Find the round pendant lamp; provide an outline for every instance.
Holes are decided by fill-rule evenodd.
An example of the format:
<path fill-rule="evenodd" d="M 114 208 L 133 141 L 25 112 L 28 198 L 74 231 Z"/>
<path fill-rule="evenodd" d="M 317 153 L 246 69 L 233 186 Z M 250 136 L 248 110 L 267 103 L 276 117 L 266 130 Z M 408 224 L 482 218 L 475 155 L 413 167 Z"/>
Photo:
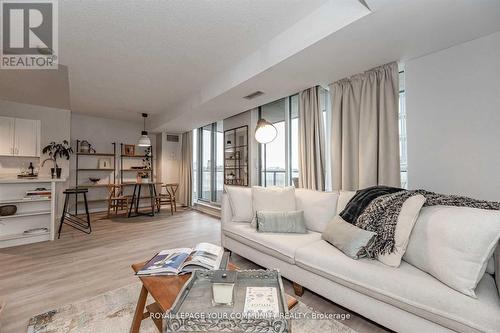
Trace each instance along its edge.
<path fill-rule="evenodd" d="M 264 119 L 259 119 L 255 130 L 255 138 L 258 142 L 262 144 L 266 144 L 271 142 L 276 138 L 277 134 L 277 130 L 275 126 L 271 123 Z"/>

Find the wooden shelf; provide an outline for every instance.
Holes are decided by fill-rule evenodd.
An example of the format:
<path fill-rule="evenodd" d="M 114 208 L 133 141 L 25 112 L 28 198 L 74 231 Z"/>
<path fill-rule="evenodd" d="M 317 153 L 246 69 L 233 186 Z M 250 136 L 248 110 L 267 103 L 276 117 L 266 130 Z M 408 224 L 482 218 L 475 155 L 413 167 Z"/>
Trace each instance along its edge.
<path fill-rule="evenodd" d="M 23 238 L 27 238 L 41 236 L 48 236 L 49 234 L 49 232 L 42 232 L 44 233 L 28 234 L 12 234 L 4 235 L 0 236 L 0 241 L 10 240 Z"/>
<path fill-rule="evenodd" d="M 105 156 L 112 157 L 116 155 L 112 153 L 84 153 L 78 152 L 77 155 L 82 156 Z"/>
<path fill-rule="evenodd" d="M 122 158 L 144 158 L 147 156 L 145 155 L 121 155 Z"/>
<path fill-rule="evenodd" d="M 102 187 L 106 187 L 109 185 L 107 184 L 81 184 L 75 187 L 80 188 L 89 188 Z"/>
<path fill-rule="evenodd" d="M 49 211 L 33 211 L 35 212 L 30 212 L 17 214 L 5 216 L 0 216 L 0 220 L 17 218 L 34 216 L 43 215 L 49 215 L 52 213 Z"/>
<path fill-rule="evenodd" d="M 126 169 L 121 169 L 121 171 L 146 171 L 150 172 L 153 170 L 149 169 L 133 169 L 130 168 Z"/>
<path fill-rule="evenodd" d="M 45 198 L 41 199 L 18 199 L 6 200 L 0 201 L 0 205 L 6 204 L 23 203 L 40 202 L 44 202 L 51 201 L 51 199 L 49 198 Z"/>
<path fill-rule="evenodd" d="M 80 171 L 114 171 L 114 169 L 110 168 L 80 168 L 76 170 Z"/>

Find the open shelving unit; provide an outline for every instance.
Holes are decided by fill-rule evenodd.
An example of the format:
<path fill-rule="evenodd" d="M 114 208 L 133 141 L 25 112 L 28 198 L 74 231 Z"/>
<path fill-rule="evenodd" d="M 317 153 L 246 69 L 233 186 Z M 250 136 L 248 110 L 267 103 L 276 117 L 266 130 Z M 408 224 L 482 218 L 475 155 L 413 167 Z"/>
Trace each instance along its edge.
<path fill-rule="evenodd" d="M 224 131 L 224 184 L 229 185 L 248 186 L 248 125 L 238 127 Z"/>
<path fill-rule="evenodd" d="M 120 183 L 123 185 L 132 185 L 127 183 L 124 179 L 124 172 L 148 172 L 149 174 L 150 181 L 153 181 L 154 169 L 153 171 L 154 162 L 153 158 L 154 158 L 152 148 L 149 157 L 151 161 L 151 168 L 145 169 L 127 167 L 123 167 L 125 166 L 124 160 L 131 159 L 131 160 L 138 159 L 143 159 L 147 156 L 144 154 L 140 154 L 128 155 L 124 153 L 124 147 L 126 144 L 120 142 Z M 134 151 L 138 148 L 136 145 Z"/>
<path fill-rule="evenodd" d="M 116 159 L 116 143 L 114 142 L 111 143 L 112 147 L 112 153 L 104 152 L 97 152 L 93 153 L 87 152 L 80 152 L 80 146 L 81 140 L 76 140 L 76 159 L 75 182 L 75 186 L 78 188 L 85 188 L 89 189 L 98 188 L 103 188 L 108 186 L 108 184 L 83 184 L 79 182 L 82 180 L 81 173 L 94 173 L 98 175 L 101 173 L 110 173 L 110 177 L 112 177 L 112 184 L 116 183 L 117 162 Z M 81 159 L 84 158 L 86 159 L 95 157 L 100 158 L 104 158 L 108 157 L 112 159 L 112 168 L 90 168 L 87 163 L 85 167 L 81 167 Z M 97 199 L 88 199 L 88 202 L 103 202 L 107 200 L 107 198 Z M 75 212 L 78 212 L 78 205 L 83 202 L 78 200 L 75 204 Z M 99 160 L 95 161 L 96 165 L 98 165 Z"/>
<path fill-rule="evenodd" d="M 50 240 L 54 240 L 55 202 L 56 198 L 55 183 L 63 180 L 41 179 L 34 179 L 32 180 L 17 180 L 12 182 L 4 181 L 0 181 L 0 205 L 15 205 L 17 210 L 14 214 L 6 216 L 0 216 L 0 248 Z M 25 199 L 26 192 L 42 187 L 47 189 L 51 193 L 50 198 Z"/>

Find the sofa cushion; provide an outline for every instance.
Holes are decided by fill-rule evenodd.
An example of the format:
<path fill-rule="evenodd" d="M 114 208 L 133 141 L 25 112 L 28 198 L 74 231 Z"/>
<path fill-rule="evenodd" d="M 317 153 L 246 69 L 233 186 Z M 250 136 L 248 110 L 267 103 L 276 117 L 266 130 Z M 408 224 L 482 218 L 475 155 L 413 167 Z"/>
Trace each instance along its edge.
<path fill-rule="evenodd" d="M 273 186 L 269 187 L 253 186 L 252 189 L 252 196 L 253 218 L 252 222 L 256 227 L 256 221 L 255 216 L 257 211 L 273 211 L 277 212 L 292 211 L 296 211 L 295 193 L 295 189 L 293 186 L 285 187 L 281 187 Z"/>
<path fill-rule="evenodd" d="M 224 227 L 224 235 L 267 254 L 294 265 L 295 252 L 298 248 L 312 243 L 315 241 L 320 240 L 322 234 L 310 231 L 305 234 L 281 233 L 261 233 L 247 223 L 232 223 Z"/>
<path fill-rule="evenodd" d="M 248 187 L 236 186 L 225 186 L 224 188 L 228 196 L 228 197 L 232 212 L 232 220 L 235 222 L 251 222 L 253 217 L 252 202 L 252 189 Z"/>
<path fill-rule="evenodd" d="M 356 193 L 356 191 L 340 191 L 339 193 L 339 197 L 337 205 L 337 214 L 339 214 L 344 210 L 348 203 L 354 196 Z"/>
<path fill-rule="evenodd" d="M 423 208 L 412 232 L 404 260 L 422 270 L 432 275 L 453 289 L 475 298 L 474 288 L 485 273 L 487 263 L 494 251 L 500 237 L 500 211 L 495 211 L 464 207 L 434 206 Z"/>
<path fill-rule="evenodd" d="M 336 192 L 324 192 L 305 189 L 295 189 L 296 207 L 297 210 L 303 210 L 306 226 L 310 230 L 322 233 L 326 226 L 337 213 L 337 202 L 340 195 Z"/>
<path fill-rule="evenodd" d="M 398 268 L 389 267 L 376 260 L 363 259 L 359 260 L 353 260 L 325 241 L 321 240 L 297 249 L 295 260 L 297 265 L 307 270 L 350 288 L 446 327 L 461 332 L 497 332 L 500 325 L 500 299 L 496 293 L 494 281 L 491 275 L 485 274 L 476 290 L 477 299 L 466 296 L 450 288 L 428 274 L 405 262 Z"/>

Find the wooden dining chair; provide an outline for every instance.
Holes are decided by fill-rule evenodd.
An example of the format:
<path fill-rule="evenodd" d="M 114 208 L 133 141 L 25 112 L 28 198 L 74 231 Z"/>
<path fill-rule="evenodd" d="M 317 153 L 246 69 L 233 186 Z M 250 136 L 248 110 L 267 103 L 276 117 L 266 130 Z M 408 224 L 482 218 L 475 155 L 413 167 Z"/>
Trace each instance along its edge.
<path fill-rule="evenodd" d="M 117 215 L 119 210 L 128 209 L 129 204 L 131 199 L 130 197 L 123 194 L 123 186 L 118 184 L 107 184 L 108 194 L 108 199 L 107 197 L 108 205 L 107 216 L 109 219 L 111 210 L 114 210 L 114 214 Z"/>
<path fill-rule="evenodd" d="M 160 212 L 161 205 L 165 205 L 169 203 L 172 216 L 177 210 L 176 205 L 176 195 L 178 188 L 179 185 L 176 183 L 172 183 L 170 184 L 163 184 L 161 187 L 165 189 L 165 192 L 160 191 L 156 198 L 156 203 L 158 212 Z"/>

